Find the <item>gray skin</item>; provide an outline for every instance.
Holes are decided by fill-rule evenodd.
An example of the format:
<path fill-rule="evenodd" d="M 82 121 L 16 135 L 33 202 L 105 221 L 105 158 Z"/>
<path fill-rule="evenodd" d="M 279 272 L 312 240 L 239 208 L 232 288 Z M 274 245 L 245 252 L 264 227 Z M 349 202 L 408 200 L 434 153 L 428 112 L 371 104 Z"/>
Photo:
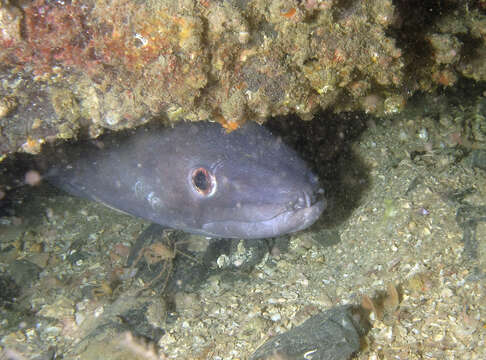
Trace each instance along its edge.
<path fill-rule="evenodd" d="M 72 194 L 100 202 L 110 207 L 151 221 L 167 227 L 210 237 L 239 238 L 251 239 L 273 237 L 307 228 L 317 220 L 324 209 L 325 205 L 318 179 L 296 153 L 262 126 L 249 122 L 229 134 L 217 123 L 202 122 L 188 123 L 178 123 L 174 128 L 141 128 L 124 137 L 108 137 L 94 143 L 87 143 L 59 151 L 52 158 L 56 164 L 47 172 L 46 179 L 58 187 Z"/>

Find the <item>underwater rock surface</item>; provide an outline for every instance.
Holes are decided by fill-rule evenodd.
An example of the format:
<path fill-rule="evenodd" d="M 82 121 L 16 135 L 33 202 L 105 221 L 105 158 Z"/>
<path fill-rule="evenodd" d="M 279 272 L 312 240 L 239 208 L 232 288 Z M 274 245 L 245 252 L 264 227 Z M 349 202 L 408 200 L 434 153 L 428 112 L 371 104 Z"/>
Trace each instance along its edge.
<path fill-rule="evenodd" d="M 352 316 L 350 307 L 336 307 L 314 316 L 308 319 L 302 324 L 293 328 L 287 332 L 274 337 L 257 349 L 250 359 L 255 360 L 275 359 L 276 358 L 302 360 L 308 359 L 323 360 L 343 360 L 350 359 L 352 355 L 358 351 L 360 347 L 360 335 Z"/>
<path fill-rule="evenodd" d="M 29 2 L 8 2 L 0 4 L 0 81 L 0 155 L 19 151 L 38 153 L 43 142 L 74 137 L 82 130 L 94 139 L 106 129 L 116 130 L 135 127 L 157 116 L 171 123 L 183 118 L 193 121 L 213 119 L 232 130 L 247 120 L 265 121 L 268 116 L 295 114 L 308 120 L 320 109 L 329 109 L 335 112 L 360 110 L 381 116 L 400 112 L 409 97 L 418 91 L 430 92 L 454 85 L 459 78 L 465 77 L 479 81 L 485 81 L 486 31 L 483 1 L 440 1 L 434 2 L 378 0 L 365 1 L 309 0 L 192 1 L 152 0 L 134 3 L 128 0 L 67 2 L 44 0 Z"/>

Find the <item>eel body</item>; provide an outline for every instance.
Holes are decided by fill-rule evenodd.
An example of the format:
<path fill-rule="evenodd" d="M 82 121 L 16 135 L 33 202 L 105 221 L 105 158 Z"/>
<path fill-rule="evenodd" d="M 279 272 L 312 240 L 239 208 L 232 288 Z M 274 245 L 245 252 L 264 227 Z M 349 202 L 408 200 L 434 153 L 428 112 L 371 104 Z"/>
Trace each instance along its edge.
<path fill-rule="evenodd" d="M 200 122 L 183 122 L 172 128 L 155 127 L 138 129 L 125 136 L 108 136 L 100 140 L 83 143 L 58 150 L 52 157 L 53 162 L 45 177 L 52 184 L 74 195 L 101 202 L 108 206 L 170 228 L 212 237 L 241 238 L 261 238 L 272 237 L 304 229 L 316 221 L 324 209 L 326 203 L 317 177 L 294 151 L 263 127 L 250 121 L 229 134 L 218 123 Z"/>

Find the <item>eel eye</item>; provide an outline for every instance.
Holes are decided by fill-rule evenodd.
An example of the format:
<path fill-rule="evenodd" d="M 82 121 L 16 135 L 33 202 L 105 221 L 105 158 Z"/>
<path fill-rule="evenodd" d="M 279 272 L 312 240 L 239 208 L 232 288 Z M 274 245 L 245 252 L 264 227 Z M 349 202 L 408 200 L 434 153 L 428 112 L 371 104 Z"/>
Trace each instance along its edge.
<path fill-rule="evenodd" d="M 214 176 L 206 169 L 202 167 L 200 167 L 192 171 L 191 177 L 193 186 L 196 191 L 200 194 L 206 197 L 213 195 L 216 189 L 216 180 Z"/>

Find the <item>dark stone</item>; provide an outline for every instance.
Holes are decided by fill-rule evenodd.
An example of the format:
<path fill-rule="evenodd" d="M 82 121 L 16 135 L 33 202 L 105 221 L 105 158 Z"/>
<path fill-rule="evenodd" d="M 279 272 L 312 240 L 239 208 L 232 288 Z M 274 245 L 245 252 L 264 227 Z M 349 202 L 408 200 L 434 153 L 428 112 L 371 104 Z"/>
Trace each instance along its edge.
<path fill-rule="evenodd" d="M 18 285 L 24 287 L 30 287 L 33 282 L 39 278 L 39 273 L 43 270 L 39 266 L 27 260 L 16 260 L 10 265 L 9 272 L 11 276 Z"/>
<path fill-rule="evenodd" d="M 471 152 L 470 157 L 471 161 L 471 165 L 473 168 L 476 167 L 486 171 L 486 150 L 484 149 L 476 149 Z"/>
<path fill-rule="evenodd" d="M 486 222 L 486 206 L 480 206 L 464 205 L 459 207 L 456 213 L 456 221 L 463 231 L 464 253 L 468 259 L 474 259 L 478 258 L 478 246 L 479 246 L 476 234 L 476 229 L 479 222 Z"/>
<path fill-rule="evenodd" d="M 129 331 L 133 334 L 138 337 L 142 337 L 150 341 L 157 343 L 164 334 L 166 332 L 162 329 L 154 326 L 152 326 L 149 322 L 146 317 L 148 303 L 141 306 L 132 308 L 119 316 L 122 321 L 122 324 L 126 327 L 125 331 Z"/>
<path fill-rule="evenodd" d="M 347 306 L 339 306 L 331 309 L 310 318 L 300 325 L 283 334 L 274 337 L 258 348 L 252 356 L 250 360 L 278 359 L 295 360 L 301 359 L 304 360 L 341 360 L 348 359 L 360 349 L 360 327 L 353 319 L 352 313 L 352 308 Z"/>
<path fill-rule="evenodd" d="M 5 308 L 10 309 L 12 304 L 14 303 L 16 298 L 20 295 L 20 288 L 14 281 L 10 276 L 4 274 L 0 274 L 0 308 Z"/>

